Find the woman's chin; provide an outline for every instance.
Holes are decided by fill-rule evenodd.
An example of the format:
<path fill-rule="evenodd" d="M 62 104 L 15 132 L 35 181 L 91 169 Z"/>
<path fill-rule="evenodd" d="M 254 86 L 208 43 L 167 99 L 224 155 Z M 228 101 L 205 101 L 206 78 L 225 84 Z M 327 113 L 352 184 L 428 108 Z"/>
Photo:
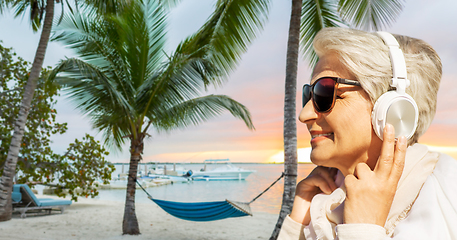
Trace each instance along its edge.
<path fill-rule="evenodd" d="M 327 155 L 323 152 L 318 152 L 320 151 L 314 149 L 311 151 L 310 158 L 311 162 L 319 166 L 323 166 L 328 164 L 328 159 L 329 159 Z"/>

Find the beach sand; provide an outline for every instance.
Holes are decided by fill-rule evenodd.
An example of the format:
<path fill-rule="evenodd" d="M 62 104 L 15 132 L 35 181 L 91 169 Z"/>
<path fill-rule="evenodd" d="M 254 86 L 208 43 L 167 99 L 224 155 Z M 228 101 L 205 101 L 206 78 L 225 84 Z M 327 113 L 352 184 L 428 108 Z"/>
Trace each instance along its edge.
<path fill-rule="evenodd" d="M 122 235 L 122 225 L 124 206 L 123 202 L 108 201 L 96 199 L 81 198 L 69 207 L 61 215 L 59 211 L 53 211 L 52 215 L 28 216 L 23 219 L 16 213 L 10 221 L 0 223 L 0 239 L 47 239 L 119 239 L 123 240 L 144 239 L 167 240 L 243 240 L 268 239 L 273 231 L 278 215 L 254 211 L 254 217 L 241 217 L 209 222 L 194 222 L 182 220 L 174 217 L 165 212 L 154 203 L 136 203 L 136 211 L 141 235 L 134 236 Z M 38 197 L 51 197 L 38 195 Z"/>

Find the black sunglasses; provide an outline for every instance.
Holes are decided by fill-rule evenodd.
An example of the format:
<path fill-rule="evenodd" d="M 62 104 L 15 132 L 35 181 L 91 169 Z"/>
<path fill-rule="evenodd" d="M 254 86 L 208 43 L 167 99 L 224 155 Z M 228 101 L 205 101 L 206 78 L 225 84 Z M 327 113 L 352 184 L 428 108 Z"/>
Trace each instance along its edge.
<path fill-rule="evenodd" d="M 335 77 L 322 77 L 315 81 L 312 85 L 306 84 L 303 87 L 303 93 L 302 97 L 303 107 L 305 106 L 310 99 L 312 99 L 313 104 L 317 112 L 324 113 L 330 111 L 334 106 L 337 89 L 339 83 L 351 85 L 360 86 L 360 82 L 353 80 L 349 80 L 341 78 Z"/>

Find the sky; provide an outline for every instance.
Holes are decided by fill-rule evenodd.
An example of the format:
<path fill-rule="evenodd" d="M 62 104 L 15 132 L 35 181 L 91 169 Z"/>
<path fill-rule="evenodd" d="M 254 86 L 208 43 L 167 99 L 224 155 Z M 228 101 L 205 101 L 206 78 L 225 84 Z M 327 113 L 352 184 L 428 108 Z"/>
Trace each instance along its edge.
<path fill-rule="evenodd" d="M 277 162 L 283 160 L 283 119 L 285 68 L 287 37 L 290 13 L 290 5 L 289 1 L 273 0 L 268 21 L 261 32 L 243 56 L 237 68 L 222 87 L 211 89 L 208 94 L 214 93 L 228 95 L 246 106 L 250 110 L 256 130 L 250 131 L 243 122 L 226 113 L 203 124 L 162 134 L 151 132 L 151 137 L 145 141 L 143 161 L 174 162 L 202 162 L 206 159 L 228 158 L 234 162 Z M 404 9 L 397 21 L 390 27 L 383 30 L 422 39 L 432 45 L 441 57 L 443 65 L 443 76 L 438 96 L 437 112 L 434 120 L 428 131 L 420 138 L 419 142 L 457 158 L 457 87 L 454 83 L 457 76 L 457 16 L 454 12 L 457 7 L 457 0 L 437 0 L 433 1 L 419 0 L 405 2 Z M 172 10 L 170 16 L 167 51 L 172 52 L 179 42 L 197 30 L 209 16 L 213 8 L 214 0 L 182 0 L 181 4 Z M 16 18 L 5 12 L 0 18 L 0 39 L 5 47 L 13 47 L 17 54 L 28 61 L 33 60 L 39 38 L 39 33 L 32 33 L 27 16 Z M 63 153 L 70 143 L 88 133 L 101 140 L 103 135 L 92 129 L 89 120 L 75 109 L 70 100 L 62 96 L 55 107 L 58 113 L 57 122 L 68 122 L 68 130 L 66 134 L 53 137 L 52 148 L 57 152 Z M 75 56 L 71 51 L 58 43 L 51 42 L 47 51 L 44 66 L 53 66 L 62 58 Z M 309 145 L 310 137 L 305 125 L 297 121 L 299 162 L 309 161 Z M 311 71 L 307 62 L 301 57 L 299 61 L 299 70 L 297 82 L 297 90 L 304 84 L 309 82 Z M 115 162 L 129 162 L 128 143 L 122 152 L 111 151 L 108 160 Z M 297 102 L 297 117 L 299 112 L 301 103 Z M 301 93 L 297 92 L 297 101 L 301 100 Z"/>

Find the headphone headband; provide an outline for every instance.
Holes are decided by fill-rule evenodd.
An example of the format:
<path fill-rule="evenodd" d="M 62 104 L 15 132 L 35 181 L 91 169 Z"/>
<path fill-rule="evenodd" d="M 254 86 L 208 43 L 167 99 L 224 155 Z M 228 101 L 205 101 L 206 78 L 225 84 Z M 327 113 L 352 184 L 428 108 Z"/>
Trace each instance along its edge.
<path fill-rule="evenodd" d="M 399 46 L 399 44 L 392 34 L 385 32 L 377 32 L 384 42 L 389 48 L 389 55 L 391 60 L 392 72 L 393 74 L 390 86 L 395 87 L 397 91 L 389 91 L 380 96 L 375 103 L 372 112 L 372 123 L 374 131 L 381 140 L 383 139 L 383 129 L 387 123 L 391 124 L 395 129 L 395 137 L 404 136 L 408 139 L 413 136 L 417 126 L 418 118 L 418 108 L 416 103 L 412 97 L 405 92 L 406 87 L 408 87 L 410 83 L 407 77 L 406 65 L 403 53 Z"/>
<path fill-rule="evenodd" d="M 404 94 L 406 88 L 411 84 L 407 78 L 407 74 L 406 65 L 403 53 L 401 49 L 399 48 L 399 44 L 393 35 L 387 32 L 376 32 L 382 38 L 384 42 L 389 48 L 389 54 L 391 61 L 393 75 L 392 80 L 390 85 L 396 88 L 399 94 Z"/>

